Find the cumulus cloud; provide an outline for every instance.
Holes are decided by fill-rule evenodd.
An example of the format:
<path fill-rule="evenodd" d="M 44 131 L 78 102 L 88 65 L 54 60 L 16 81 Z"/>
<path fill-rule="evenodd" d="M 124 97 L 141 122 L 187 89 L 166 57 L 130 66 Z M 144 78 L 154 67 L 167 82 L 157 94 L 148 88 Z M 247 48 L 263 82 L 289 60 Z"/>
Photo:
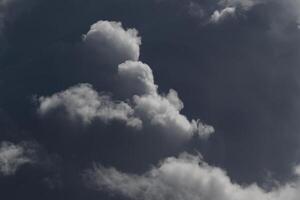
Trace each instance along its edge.
<path fill-rule="evenodd" d="M 151 69 L 148 65 L 141 62 L 127 61 L 126 62 L 119 65 L 118 68 L 118 74 L 121 81 L 122 86 L 123 90 L 127 93 L 127 96 L 148 94 L 153 94 L 157 93 L 157 88 L 158 86 L 154 84 L 154 77 Z"/>
<path fill-rule="evenodd" d="M 126 61 L 127 60 L 133 60 L 135 61 L 139 59 L 141 39 L 138 35 L 138 31 L 135 29 L 127 29 L 127 30 L 123 28 L 121 22 L 107 21 L 98 21 L 97 23 L 93 24 L 87 34 L 83 35 L 83 41 L 85 45 L 86 45 L 94 51 L 103 59 L 109 64 L 117 65 Z"/>
<path fill-rule="evenodd" d="M 1 142 L 0 147 L 0 173 L 4 175 L 12 175 L 16 173 L 16 172 L 22 165 L 27 164 L 32 164 L 36 162 L 36 150 L 33 143 L 27 142 L 23 142 L 19 144 L 15 144 L 8 142 Z"/>
<path fill-rule="evenodd" d="M 172 157 L 165 159 L 157 166 L 142 175 L 123 173 L 114 168 L 106 168 L 100 165 L 96 165 L 93 169 L 88 170 L 84 172 L 83 177 L 87 186 L 96 190 L 103 191 L 124 196 L 131 199 L 148 200 L 183 200 L 187 199 L 192 200 L 266 200 L 295 200 L 299 198 L 300 192 L 300 178 L 294 182 L 274 189 L 268 192 L 264 190 L 255 184 L 245 186 L 232 182 L 224 170 L 209 165 L 198 157 L 185 153 L 176 158 Z"/>
<path fill-rule="evenodd" d="M 183 107 L 183 103 L 179 98 L 176 91 L 171 89 L 167 95 L 151 94 L 144 95 L 140 96 L 136 95 L 133 98 L 134 104 L 134 108 L 136 115 L 140 117 L 143 121 L 143 122 L 159 128 L 163 132 L 167 134 L 179 137 L 183 139 L 189 139 L 195 134 L 202 137 L 205 137 L 209 135 L 214 131 L 212 127 L 204 124 L 199 121 L 201 120 L 193 120 L 189 121 L 186 116 L 180 113 L 180 112 Z"/>
<path fill-rule="evenodd" d="M 140 40 L 135 29 L 130 29 L 126 31 L 119 22 L 100 21 L 93 25 L 91 29 L 86 35 L 84 41 L 91 42 L 101 50 L 102 56 L 127 55 L 123 58 L 130 59 L 123 63 L 119 64 L 117 70 L 119 81 L 118 87 L 120 92 L 124 94 L 126 100 L 115 102 L 109 96 L 101 94 L 94 90 L 90 84 L 79 84 L 61 92 L 59 92 L 48 97 L 41 97 L 38 99 L 40 104 L 38 110 L 41 115 L 45 115 L 54 110 L 63 110 L 68 115 L 70 119 L 80 119 L 86 124 L 90 123 L 95 119 L 99 119 L 105 122 L 116 120 L 125 122 L 127 126 L 135 127 L 140 129 L 144 124 L 148 127 L 153 127 L 159 132 L 168 133 L 165 135 L 170 135 L 186 139 L 190 138 L 195 134 L 202 137 L 206 137 L 214 131 L 212 127 L 201 123 L 199 119 L 193 120 L 188 120 L 186 116 L 180 113 L 183 108 L 184 103 L 180 100 L 176 91 L 172 89 L 166 94 L 158 94 L 158 87 L 155 83 L 153 73 L 151 69 L 148 65 L 138 61 Z"/>
<path fill-rule="evenodd" d="M 184 138 L 191 138 L 195 134 L 205 137 L 212 133 L 214 131 L 211 126 L 205 125 L 198 120 L 193 120 L 189 121 L 186 116 L 180 113 L 184 106 L 176 91 L 171 89 L 168 94 L 159 94 L 157 90 L 158 86 L 154 82 L 153 74 L 151 68 L 147 65 L 141 62 L 128 61 L 118 66 L 118 75 L 123 81 L 130 84 L 132 93 L 134 94 L 132 98 L 135 115 L 137 116 L 146 124 L 157 127 L 167 134 Z M 126 91 L 128 91 L 126 87 Z"/>
<path fill-rule="evenodd" d="M 227 7 L 222 10 L 220 11 L 217 10 L 215 11 L 214 12 L 211 17 L 210 21 L 213 23 L 217 23 L 222 21 L 229 17 L 231 17 L 235 15 L 236 9 L 235 7 Z"/>
<path fill-rule="evenodd" d="M 170 90 L 167 95 L 161 95 L 157 93 L 150 93 L 142 95 L 134 95 L 131 102 L 117 101 L 113 101 L 110 96 L 106 95 L 100 94 L 88 84 L 79 84 L 64 91 L 56 93 L 48 97 L 40 97 L 39 100 L 40 104 L 38 109 L 38 113 L 43 116 L 55 111 L 64 111 L 71 120 L 80 119 L 83 123 L 87 124 L 91 123 L 94 119 L 99 119 L 106 123 L 115 120 L 125 122 L 125 125 L 139 129 L 145 124 L 149 127 L 150 126 L 156 127 L 163 133 L 184 139 L 189 139 L 195 134 L 202 137 L 206 137 L 213 132 L 213 127 L 201 123 L 200 120 L 193 120 L 189 121 L 184 115 L 180 114 L 180 110 L 183 108 L 183 104 L 175 90 Z"/>
<path fill-rule="evenodd" d="M 123 102 L 114 102 L 110 96 L 106 95 L 98 94 L 98 92 L 94 90 L 90 84 L 79 84 L 66 90 L 52 95 L 48 97 L 43 97 L 43 96 L 39 98 L 40 105 L 38 111 L 42 116 L 56 109 L 63 109 L 66 113 L 71 119 L 75 119 L 79 118 L 81 120 L 86 124 L 90 123 L 96 118 L 101 120 L 105 122 L 109 122 L 113 120 L 124 121 L 129 126 L 140 128 L 141 126 L 141 121 L 133 116 L 134 111 L 127 103 Z"/>

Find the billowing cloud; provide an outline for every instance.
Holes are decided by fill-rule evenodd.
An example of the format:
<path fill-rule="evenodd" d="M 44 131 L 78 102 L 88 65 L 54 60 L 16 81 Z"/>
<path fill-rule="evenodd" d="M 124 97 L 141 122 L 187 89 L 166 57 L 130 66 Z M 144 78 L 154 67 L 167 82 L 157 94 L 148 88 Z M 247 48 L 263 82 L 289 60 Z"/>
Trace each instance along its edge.
<path fill-rule="evenodd" d="M 59 92 L 48 97 L 40 97 L 39 100 L 40 105 L 38 111 L 42 116 L 52 111 L 61 109 L 67 114 L 70 119 L 80 119 L 86 124 L 90 123 L 95 119 L 99 119 L 105 122 L 116 120 L 123 121 L 128 126 L 140 128 L 145 124 L 147 127 L 154 128 L 159 132 L 178 137 L 182 139 L 188 139 L 195 135 L 205 137 L 209 135 L 214 131 L 212 127 L 201 123 L 199 119 L 193 120 L 188 120 L 186 116 L 180 113 L 183 108 L 184 103 L 180 100 L 176 91 L 171 89 L 168 94 L 158 94 L 158 87 L 155 83 L 153 73 L 151 69 L 148 65 L 138 61 L 140 40 L 135 29 L 124 30 L 119 22 L 100 21 L 93 25 L 91 29 L 85 36 L 84 42 L 88 42 L 100 49 L 99 56 L 103 57 L 108 56 L 114 57 L 115 54 L 127 56 L 117 56 L 128 60 L 118 65 L 117 71 L 119 80 L 118 91 L 122 93 L 126 100 L 115 102 L 109 96 L 101 94 L 94 90 L 90 84 L 79 84 L 61 92 Z"/>
<path fill-rule="evenodd" d="M 84 44 L 86 45 L 98 54 L 101 58 L 105 60 L 108 64 L 117 65 L 126 61 L 127 60 L 133 60 L 135 61 L 139 59 L 140 50 L 139 47 L 141 43 L 141 39 L 138 35 L 138 31 L 135 29 L 129 29 L 125 30 L 120 22 L 108 21 L 98 21 L 97 23 L 93 24 L 87 34 L 86 33 L 83 37 Z"/>
<path fill-rule="evenodd" d="M 167 95 L 151 94 L 140 96 L 137 95 L 132 98 L 135 104 L 134 108 L 136 115 L 142 119 L 144 123 L 150 124 L 152 126 L 157 127 L 163 132 L 169 135 L 180 137 L 182 139 L 189 139 L 195 134 L 201 137 L 206 137 L 210 135 L 214 131 L 213 127 L 204 124 L 199 121 L 201 120 L 193 120 L 189 121 L 186 116 L 180 113 L 181 109 L 183 108 L 183 104 L 181 100 L 180 100 L 176 91 L 171 89 Z"/>
<path fill-rule="evenodd" d="M 141 95 L 133 95 L 131 103 L 122 101 L 113 101 L 110 96 L 101 94 L 94 90 L 90 84 L 79 84 L 64 91 L 53 94 L 52 96 L 39 98 L 40 105 L 39 106 L 38 113 L 42 116 L 58 110 L 65 112 L 70 120 L 80 119 L 83 123 L 88 124 L 94 120 L 99 119 L 106 123 L 115 120 L 125 122 L 126 125 L 140 129 L 144 123 L 149 127 L 156 127 L 163 133 L 184 139 L 190 138 L 195 134 L 202 137 L 206 137 L 214 131 L 212 127 L 201 123 L 200 120 L 193 120 L 189 121 L 184 115 L 180 114 L 180 110 L 184 107 L 182 101 L 179 99 L 176 91 L 171 89 L 167 95 L 161 95 L 157 93 L 152 93 Z"/>
<path fill-rule="evenodd" d="M 16 173 L 16 172 L 22 165 L 27 164 L 32 164 L 36 162 L 36 149 L 34 148 L 34 144 L 29 142 L 23 142 L 19 144 L 15 144 L 8 142 L 1 142 L 0 147 L 0 174 L 7 175 L 12 175 Z"/>
<path fill-rule="evenodd" d="M 215 11 L 214 12 L 211 17 L 210 21 L 213 23 L 217 23 L 222 21 L 229 17 L 231 17 L 235 15 L 236 9 L 235 7 L 227 7 L 222 10 L 220 11 L 217 10 Z"/>
<path fill-rule="evenodd" d="M 75 119 L 79 118 L 81 120 L 86 124 L 91 123 L 93 119 L 97 118 L 105 122 L 108 122 L 114 120 L 124 121 L 128 126 L 139 127 L 141 126 L 141 121 L 133 116 L 134 111 L 127 103 L 123 102 L 116 102 L 112 101 L 111 97 L 107 95 L 103 95 L 99 94 L 93 89 L 91 85 L 87 84 L 79 84 L 66 90 L 52 95 L 48 97 L 39 97 L 40 106 L 38 111 L 42 116 L 53 110 L 60 108 L 64 110 L 70 119 Z"/>
<path fill-rule="evenodd" d="M 210 166 L 198 157 L 184 153 L 177 158 L 171 157 L 165 159 L 157 166 L 145 173 L 141 175 L 123 173 L 114 168 L 106 168 L 100 165 L 96 165 L 93 169 L 87 170 L 83 175 L 85 181 L 88 187 L 101 191 L 105 191 L 113 194 L 117 194 L 131 199 L 148 200 L 183 200 L 187 199 L 192 200 L 295 200 L 299 198 L 300 192 L 300 178 L 294 182 L 274 189 L 268 192 L 254 184 L 246 186 L 232 182 L 224 170 L 217 167 Z"/>
<path fill-rule="evenodd" d="M 153 94 L 157 93 L 157 88 L 158 86 L 154 84 L 154 77 L 151 69 L 148 65 L 141 62 L 127 61 L 126 62 L 119 65 L 118 68 L 118 73 L 123 89 L 130 96 L 137 94 L 139 95 L 148 94 Z"/>

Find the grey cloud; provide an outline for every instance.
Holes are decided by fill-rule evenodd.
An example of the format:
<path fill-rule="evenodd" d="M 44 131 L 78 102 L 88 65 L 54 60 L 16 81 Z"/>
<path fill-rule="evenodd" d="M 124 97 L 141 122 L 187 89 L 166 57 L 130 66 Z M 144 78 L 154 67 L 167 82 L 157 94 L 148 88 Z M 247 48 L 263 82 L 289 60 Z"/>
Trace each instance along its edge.
<path fill-rule="evenodd" d="M 79 117 L 85 124 L 89 124 L 96 118 L 101 120 L 107 123 L 113 120 L 125 121 L 128 126 L 138 127 L 137 128 L 141 127 L 141 121 L 133 116 L 133 110 L 127 103 L 123 102 L 116 102 L 112 101 L 111 97 L 107 95 L 103 95 L 99 94 L 93 89 L 91 85 L 87 84 L 79 84 L 66 90 L 52 95 L 48 97 L 39 97 L 40 106 L 38 112 L 42 115 L 46 114 L 52 110 L 61 108 L 65 109 L 66 112 L 70 119 L 75 119 Z"/>
<path fill-rule="evenodd" d="M 118 68 L 118 74 L 122 85 L 122 89 L 126 92 L 128 96 L 131 96 L 136 94 L 140 95 L 147 94 L 153 94 L 157 93 L 157 88 L 158 86 L 154 84 L 154 77 L 151 69 L 148 65 L 141 62 L 126 61 L 126 62 L 119 65 Z"/>
<path fill-rule="evenodd" d="M 120 22 L 108 21 L 98 21 L 97 23 L 93 24 L 87 34 L 83 35 L 83 41 L 85 45 L 86 45 L 98 54 L 101 55 L 101 59 L 104 59 L 108 64 L 117 65 L 127 60 L 138 60 L 140 52 L 141 39 L 138 35 L 138 31 L 135 29 L 129 29 L 125 30 Z"/>
<path fill-rule="evenodd" d="M 187 8 L 188 14 L 194 17 L 198 18 L 202 18 L 204 17 L 206 12 L 204 8 L 199 4 L 195 2 L 191 1 L 187 6 Z"/>
<path fill-rule="evenodd" d="M 15 144 L 8 142 L 3 141 L 5 142 L 1 142 L 0 147 L 0 173 L 4 175 L 12 175 L 16 173 L 16 172 L 22 165 L 27 164 L 32 164 L 36 162 L 36 150 L 33 143 L 27 142 L 23 142 L 19 144 Z"/>
<path fill-rule="evenodd" d="M 234 7 L 227 7 L 225 8 L 220 11 L 216 10 L 212 15 L 210 21 L 213 23 L 217 23 L 221 22 L 227 18 L 230 17 L 235 16 L 236 8 Z"/>
<path fill-rule="evenodd" d="M 159 165 L 141 175 L 123 173 L 114 168 L 106 168 L 98 164 L 92 169 L 85 171 L 83 175 L 84 180 L 87 186 L 96 190 L 108 192 L 112 194 L 116 194 L 127 197 L 131 199 L 148 200 L 182 200 L 186 199 L 193 200 L 269 200 L 295 200 L 299 198 L 300 192 L 300 185 L 299 170 L 295 171 L 298 177 L 296 181 L 275 188 L 268 192 L 261 188 L 255 184 L 247 185 L 240 185 L 231 181 L 225 171 L 217 167 L 210 166 L 197 156 L 193 156 L 189 154 L 184 153 L 177 158 L 171 157 L 162 160 Z"/>
<path fill-rule="evenodd" d="M 77 119 L 79 118 L 83 123 L 87 124 L 91 123 L 94 119 L 99 119 L 107 123 L 113 120 L 116 120 L 125 122 L 127 126 L 134 127 L 140 129 L 144 123 L 145 124 L 159 128 L 163 133 L 181 138 L 182 139 L 189 139 L 195 134 L 202 137 L 206 137 L 214 131 L 212 127 L 201 123 L 200 120 L 193 120 L 189 121 L 186 116 L 180 114 L 180 111 L 183 107 L 183 103 L 178 97 L 176 90 L 170 90 L 167 95 L 161 95 L 157 93 L 141 95 L 133 95 L 131 104 L 121 101 L 113 102 L 110 96 L 100 94 L 92 88 L 92 86 L 88 84 L 80 84 L 48 97 L 40 97 L 39 100 L 40 103 L 38 113 L 43 116 L 48 114 L 52 111 L 59 109 L 63 109 L 71 120 Z"/>
<path fill-rule="evenodd" d="M 264 3 L 268 1 L 269 0 L 220 0 L 219 3 L 221 5 L 227 7 L 239 7 L 245 10 L 249 10 L 250 9 L 254 6 L 258 4 Z"/>
<path fill-rule="evenodd" d="M 80 84 L 48 97 L 40 97 L 39 100 L 40 105 L 38 111 L 41 115 L 47 114 L 51 111 L 56 109 L 63 108 L 69 117 L 72 119 L 80 118 L 83 122 L 87 124 L 93 121 L 93 119 L 99 119 L 105 122 L 113 120 L 117 120 L 125 122 L 127 126 L 139 128 L 144 124 L 151 128 L 152 127 L 156 128 L 167 135 L 175 136 L 181 139 L 189 139 L 195 134 L 202 137 L 206 137 L 214 131 L 213 127 L 201 123 L 199 119 L 189 121 L 186 116 L 180 113 L 183 108 L 183 103 L 179 98 L 175 90 L 170 90 L 168 94 L 159 94 L 157 90 L 158 86 L 154 82 L 154 77 L 151 68 L 147 65 L 139 61 L 134 61 L 138 59 L 140 39 L 137 35 L 137 31 L 133 29 L 125 31 L 119 22 L 100 21 L 93 25 L 86 37 L 84 41 L 92 42 L 92 45 L 99 47 L 101 51 L 99 55 L 104 56 L 115 56 L 115 53 L 122 55 L 135 53 L 133 57 L 122 64 L 118 65 L 119 90 L 126 95 L 127 102 L 123 101 L 113 102 L 109 96 L 99 94 L 88 84 Z"/>
<path fill-rule="evenodd" d="M 134 108 L 136 115 L 140 117 L 144 122 L 156 127 L 158 127 L 166 134 L 176 136 L 182 139 L 189 139 L 195 134 L 201 137 L 206 137 L 210 135 L 214 131 L 213 127 L 204 124 L 199 121 L 201 120 L 193 120 L 189 121 L 186 116 L 180 113 L 180 112 L 183 107 L 183 102 L 179 99 L 176 91 L 171 89 L 167 95 L 151 94 L 140 96 L 134 96 L 133 100 L 135 104 Z"/>

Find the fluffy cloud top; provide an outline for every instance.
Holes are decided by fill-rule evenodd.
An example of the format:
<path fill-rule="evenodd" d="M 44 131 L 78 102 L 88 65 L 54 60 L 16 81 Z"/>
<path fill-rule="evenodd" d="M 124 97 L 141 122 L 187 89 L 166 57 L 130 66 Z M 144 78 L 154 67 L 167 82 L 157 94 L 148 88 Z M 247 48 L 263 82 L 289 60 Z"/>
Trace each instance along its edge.
<path fill-rule="evenodd" d="M 136 115 L 146 124 L 157 127 L 164 132 L 171 135 L 186 138 L 192 137 L 195 133 L 201 136 L 206 136 L 213 132 L 213 128 L 203 124 L 198 120 L 189 121 L 186 116 L 182 115 L 180 112 L 184 106 L 183 102 L 180 100 L 176 91 L 171 89 L 167 95 L 157 93 L 157 85 L 155 85 L 152 71 L 149 66 L 141 62 L 128 61 L 118 66 L 118 70 L 120 78 L 131 86 L 131 90 L 134 95 L 132 98 L 133 100 L 133 107 Z"/>
<path fill-rule="evenodd" d="M 140 96 L 137 95 L 132 98 L 135 104 L 134 108 L 136 115 L 140 117 L 143 121 L 143 122 L 159 128 L 163 132 L 166 134 L 176 136 L 182 139 L 189 139 L 195 134 L 201 137 L 205 137 L 210 135 L 214 131 L 212 126 L 205 125 L 198 120 L 193 120 L 189 121 L 186 116 L 181 114 L 180 112 L 183 107 L 183 102 L 179 99 L 176 91 L 171 89 L 167 95 L 151 94 Z"/>
<path fill-rule="evenodd" d="M 116 120 L 125 122 L 127 126 L 134 127 L 140 129 L 144 123 L 149 127 L 153 127 L 169 136 L 177 137 L 181 139 L 189 139 L 195 134 L 202 137 L 206 137 L 214 131 L 212 127 L 201 123 L 200 120 L 193 120 L 189 121 L 186 117 L 179 112 L 183 109 L 183 102 L 180 100 L 176 91 L 171 89 L 167 95 L 157 93 L 157 87 L 154 83 L 154 80 L 151 68 L 147 65 L 137 61 L 127 61 L 119 66 L 119 76 L 129 84 L 132 88 L 134 95 L 130 98 L 130 102 L 119 101 L 117 102 L 112 101 L 111 97 L 106 95 L 100 94 L 96 91 L 88 84 L 79 84 L 68 89 L 48 97 L 40 97 L 39 100 L 40 105 L 38 111 L 42 116 L 54 110 L 63 109 L 70 119 L 80 119 L 86 124 L 90 123 L 95 119 L 99 119 L 105 122 Z"/>
<path fill-rule="evenodd" d="M 217 10 L 215 11 L 214 12 L 211 17 L 210 21 L 213 23 L 217 23 L 222 21 L 229 17 L 231 17 L 235 15 L 236 9 L 235 7 L 227 7 L 222 10 L 220 11 Z"/>
<path fill-rule="evenodd" d="M 118 194 L 132 199 L 147 200 L 229 200 L 295 200 L 299 198 L 300 192 L 300 178 L 295 182 L 285 185 L 268 192 L 259 187 L 255 184 L 244 186 L 234 183 L 230 179 L 222 169 L 208 165 L 198 157 L 187 154 L 183 154 L 177 158 L 171 157 L 164 160 L 156 167 L 141 175 L 123 173 L 113 168 L 106 168 L 100 165 L 96 166 L 92 169 L 85 172 L 83 176 L 88 186 L 96 190 L 104 191 Z"/>
<path fill-rule="evenodd" d="M 120 22 L 108 21 L 98 21 L 97 23 L 93 24 L 87 34 L 83 36 L 83 42 L 99 54 L 101 58 L 106 59 L 109 64 L 119 64 L 127 60 L 133 60 L 135 61 L 139 59 L 140 52 L 139 47 L 141 43 L 141 39 L 138 35 L 138 31 L 135 29 L 129 29 L 125 30 Z"/>
<path fill-rule="evenodd" d="M 35 162 L 35 156 L 36 152 L 31 143 L 25 142 L 21 143 L 17 145 L 14 144 L 9 142 L 2 142 L 0 145 L 0 173 L 4 175 L 12 175 L 16 173 L 16 172 L 22 165 L 27 164 L 31 164 Z"/>
<path fill-rule="evenodd" d="M 141 121 L 133 116 L 134 111 L 127 103 L 123 102 L 113 102 L 110 96 L 98 94 L 89 84 L 79 84 L 66 90 L 52 95 L 48 97 L 39 97 L 40 106 L 38 112 L 42 115 L 46 114 L 52 110 L 55 109 L 63 108 L 67 114 L 71 119 L 76 119 L 78 118 L 87 124 L 92 122 L 92 120 L 96 118 L 101 120 L 107 122 L 114 120 L 125 121 L 128 126 L 141 127 Z"/>
<path fill-rule="evenodd" d="M 147 65 L 141 62 L 126 61 L 126 62 L 119 65 L 118 68 L 118 73 L 124 88 L 129 94 L 129 95 L 133 95 L 138 94 L 138 95 L 149 94 L 153 94 L 157 93 L 157 88 L 158 86 L 154 84 L 154 77 L 151 68 Z"/>

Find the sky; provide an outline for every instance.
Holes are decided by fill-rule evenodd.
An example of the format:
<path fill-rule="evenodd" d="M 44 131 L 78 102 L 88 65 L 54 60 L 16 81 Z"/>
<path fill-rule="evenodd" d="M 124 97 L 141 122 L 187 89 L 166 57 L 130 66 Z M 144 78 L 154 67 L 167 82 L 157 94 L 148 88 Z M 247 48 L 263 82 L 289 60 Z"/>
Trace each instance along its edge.
<path fill-rule="evenodd" d="M 298 200 L 300 196 L 300 96 L 300 0 L 70 0 L 0 0 L 0 197 L 7 200 L 27 199 L 38 200 L 84 200 L 285 200 Z"/>

